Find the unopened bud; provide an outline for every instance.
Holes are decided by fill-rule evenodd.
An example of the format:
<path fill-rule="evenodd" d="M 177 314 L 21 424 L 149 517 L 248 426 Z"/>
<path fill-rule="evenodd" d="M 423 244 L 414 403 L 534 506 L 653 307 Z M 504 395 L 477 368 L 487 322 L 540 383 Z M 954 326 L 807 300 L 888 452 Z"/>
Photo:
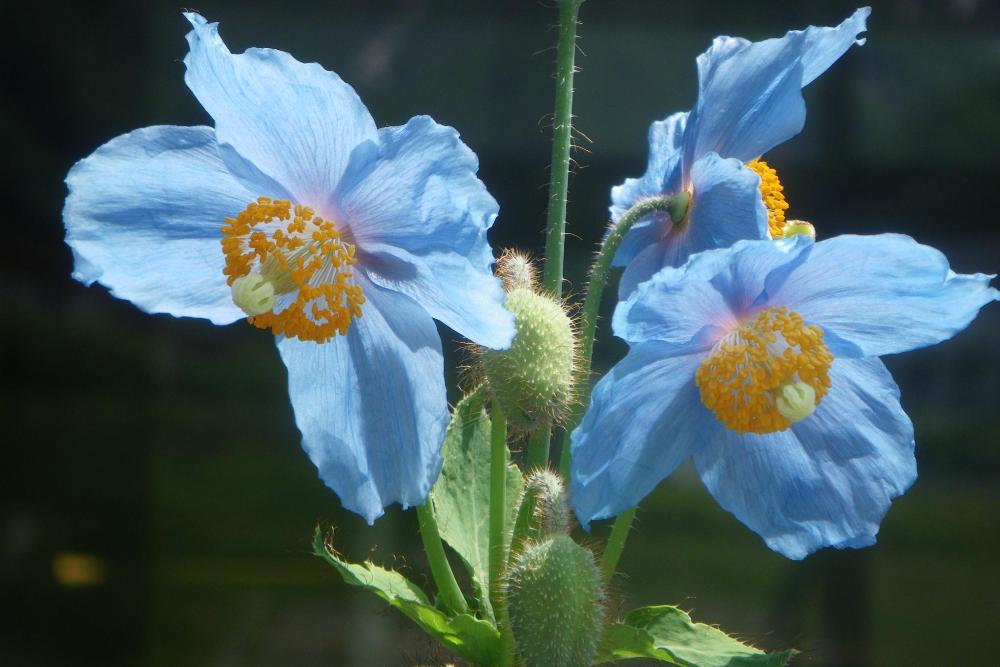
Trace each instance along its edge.
<path fill-rule="evenodd" d="M 515 639 L 517 653 L 524 667 L 577 667 L 593 664 L 604 621 L 604 598 L 602 577 L 590 551 L 575 542 L 566 534 L 558 534 L 536 543 L 530 543 L 519 553 L 507 574 L 505 583 L 511 629 Z"/>
<path fill-rule="evenodd" d="M 560 533 L 568 534 L 570 523 L 570 512 L 566 500 L 565 487 L 561 477 L 550 469 L 539 469 L 530 473 L 525 481 L 526 492 L 534 495 L 534 512 L 537 523 L 545 532 L 551 535 Z"/>
<path fill-rule="evenodd" d="M 546 420 L 556 421 L 564 415 L 571 399 L 575 354 L 575 342 L 572 324 L 561 303 L 547 296 L 538 294 L 526 288 L 515 288 L 508 292 L 505 305 L 515 316 L 516 334 L 511 347 L 505 350 L 484 350 L 481 359 L 490 388 L 503 407 L 512 428 L 524 431 L 534 430 Z"/>
<path fill-rule="evenodd" d="M 512 249 L 505 249 L 497 262 L 497 274 L 501 279 L 507 292 L 521 288 L 534 291 L 537 277 L 535 268 L 530 259 L 525 253 Z"/>

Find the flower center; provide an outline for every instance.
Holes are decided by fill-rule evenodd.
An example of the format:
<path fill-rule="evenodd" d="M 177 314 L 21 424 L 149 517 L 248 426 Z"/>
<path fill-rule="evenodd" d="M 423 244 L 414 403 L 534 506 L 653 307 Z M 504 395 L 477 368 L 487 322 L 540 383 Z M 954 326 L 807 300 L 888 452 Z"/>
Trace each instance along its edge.
<path fill-rule="evenodd" d="M 782 431 L 812 414 L 830 387 L 829 369 L 834 357 L 823 342 L 823 330 L 815 325 L 806 325 L 800 315 L 783 307 L 765 309 L 734 330 L 716 345 L 712 353 L 698 368 L 695 379 L 703 403 L 727 427 L 736 432 L 761 434 Z"/>
<path fill-rule="evenodd" d="M 768 226 L 772 238 L 779 239 L 784 236 L 786 223 L 785 212 L 789 207 L 783 193 L 783 187 L 775 170 L 762 160 L 757 159 L 747 163 L 748 167 L 760 176 L 760 183 L 759 187 L 763 201 L 768 211 Z"/>
<path fill-rule="evenodd" d="M 275 334 L 321 343 L 336 335 L 345 335 L 352 319 L 361 317 L 361 307 L 365 302 L 361 287 L 355 283 L 352 266 L 357 262 L 355 245 L 345 242 L 333 223 L 315 215 L 313 209 L 283 200 L 262 197 L 251 203 L 234 218 L 226 218 L 221 241 L 226 263 L 223 271 L 232 290 L 234 303 L 248 315 L 248 322 L 259 328 L 270 329 Z"/>

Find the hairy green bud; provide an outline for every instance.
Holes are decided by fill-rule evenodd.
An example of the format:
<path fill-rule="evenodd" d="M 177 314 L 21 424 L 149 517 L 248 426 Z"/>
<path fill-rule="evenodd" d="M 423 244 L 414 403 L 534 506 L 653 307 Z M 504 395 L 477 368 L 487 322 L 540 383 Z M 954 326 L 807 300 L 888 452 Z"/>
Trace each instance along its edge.
<path fill-rule="evenodd" d="M 568 534 L 571 520 L 570 511 L 566 501 L 565 487 L 562 479 L 556 472 L 546 469 L 539 469 L 530 473 L 525 481 L 526 492 L 534 495 L 534 518 L 539 527 L 546 533 L 552 535 L 561 533 Z"/>
<path fill-rule="evenodd" d="M 520 251 L 512 249 L 505 249 L 497 262 L 497 274 L 503 282 L 505 290 L 509 292 L 515 289 L 522 288 L 534 291 L 537 281 L 536 269 L 528 255 Z"/>
<path fill-rule="evenodd" d="M 481 357 L 482 363 L 490 388 L 503 407 L 512 428 L 523 431 L 534 430 L 547 420 L 557 421 L 564 416 L 571 399 L 575 357 L 575 341 L 572 323 L 560 302 L 520 286 L 508 292 L 505 305 L 515 316 L 516 334 L 511 347 L 506 350 L 484 350 Z"/>
<path fill-rule="evenodd" d="M 604 601 L 602 577 L 590 551 L 575 542 L 566 534 L 556 534 L 539 542 L 527 544 L 518 555 L 508 571 L 505 582 L 511 630 L 515 640 L 517 654 L 525 667 L 576 667 L 593 664 L 604 621 Z"/>

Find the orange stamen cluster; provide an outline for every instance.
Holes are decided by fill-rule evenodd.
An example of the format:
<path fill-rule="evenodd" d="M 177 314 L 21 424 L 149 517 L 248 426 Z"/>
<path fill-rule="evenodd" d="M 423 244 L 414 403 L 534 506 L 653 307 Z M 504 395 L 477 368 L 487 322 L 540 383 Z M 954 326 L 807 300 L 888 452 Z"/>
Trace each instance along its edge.
<path fill-rule="evenodd" d="M 333 223 L 316 216 L 313 209 L 282 200 L 261 197 L 233 218 L 226 218 L 221 241 L 226 263 L 224 270 L 228 284 L 256 269 L 273 284 L 278 294 L 294 294 L 294 300 L 283 308 L 247 318 L 255 327 L 270 329 L 276 334 L 321 343 L 338 334 L 345 335 L 352 319 L 361 317 L 361 306 L 366 302 L 361 287 L 355 283 L 351 267 L 357 263 L 355 246 L 344 241 Z"/>
<path fill-rule="evenodd" d="M 695 379 L 703 403 L 727 427 L 740 433 L 770 433 L 788 429 L 793 423 L 778 411 L 775 400 L 781 387 L 789 383 L 803 382 L 815 389 L 817 406 L 831 385 L 828 371 L 834 358 L 823 341 L 823 330 L 815 325 L 806 325 L 800 315 L 783 307 L 765 309 L 735 330 L 718 344 L 711 354 L 698 368 Z"/>
<path fill-rule="evenodd" d="M 786 223 L 785 212 L 789 207 L 783 193 L 783 187 L 775 170 L 762 160 L 758 159 L 747 163 L 748 167 L 760 176 L 760 183 L 759 187 L 763 201 L 768 210 L 768 226 L 772 239 L 782 239 Z"/>

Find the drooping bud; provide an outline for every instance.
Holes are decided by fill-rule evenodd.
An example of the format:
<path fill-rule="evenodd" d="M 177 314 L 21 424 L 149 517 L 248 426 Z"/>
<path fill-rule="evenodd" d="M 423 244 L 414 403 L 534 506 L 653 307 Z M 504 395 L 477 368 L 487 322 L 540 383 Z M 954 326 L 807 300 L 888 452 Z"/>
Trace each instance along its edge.
<path fill-rule="evenodd" d="M 258 273 L 251 273 L 234 280 L 231 286 L 231 291 L 234 304 L 249 316 L 253 317 L 268 312 L 275 306 L 275 293 L 274 286 Z"/>
<path fill-rule="evenodd" d="M 481 356 L 482 365 L 491 390 L 503 406 L 511 429 L 531 432 L 547 420 L 558 421 L 566 413 L 572 394 L 575 357 L 575 338 L 571 320 L 560 302 L 546 295 L 536 293 L 527 287 L 516 286 L 508 290 L 505 305 L 515 316 L 516 335 L 510 348 L 503 350 L 483 350 Z M 515 274 L 516 263 L 508 263 L 513 279 L 523 281 L 532 273 L 518 269 L 519 273 Z"/>
<path fill-rule="evenodd" d="M 558 534 L 536 543 L 529 543 L 516 557 L 505 580 L 511 628 L 515 641 L 517 653 L 524 667 L 576 667 L 593 664 L 604 621 L 604 598 L 602 577 L 590 551 L 574 542 L 567 534 Z"/>
<path fill-rule="evenodd" d="M 798 381 L 793 383 L 789 383 L 780 387 L 775 398 L 775 406 L 779 413 L 795 424 L 811 415 L 817 407 L 816 392 L 812 386 L 804 382 Z"/>

